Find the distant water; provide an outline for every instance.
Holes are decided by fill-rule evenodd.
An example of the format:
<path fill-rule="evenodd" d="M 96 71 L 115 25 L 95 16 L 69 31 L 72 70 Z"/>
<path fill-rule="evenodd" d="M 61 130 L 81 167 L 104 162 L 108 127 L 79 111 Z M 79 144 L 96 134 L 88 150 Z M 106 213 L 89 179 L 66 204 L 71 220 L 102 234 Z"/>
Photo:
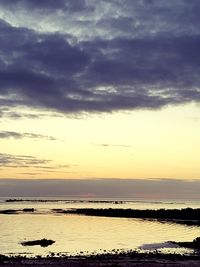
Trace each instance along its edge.
<path fill-rule="evenodd" d="M 154 248 L 159 249 L 159 246 L 150 245 L 154 243 L 161 243 L 160 248 L 164 242 L 171 241 L 191 241 L 198 236 L 200 236 L 200 228 L 197 226 L 187 226 L 170 223 L 164 223 L 139 219 L 118 218 L 92 217 L 76 215 L 53 214 L 52 209 L 95 208 L 121 208 L 144 209 L 158 209 L 162 208 L 171 209 L 179 209 L 188 207 L 195 208 L 200 208 L 200 201 L 170 201 L 126 200 L 106 200 L 90 199 L 84 200 L 78 199 L 56 198 L 25 198 L 29 201 L 17 202 L 5 202 L 6 198 L 0 198 L 0 210 L 11 209 L 15 209 L 34 208 L 36 211 L 32 214 L 22 214 L 10 215 L 0 214 L 0 254 L 12 255 L 25 254 L 32 256 L 40 255 L 45 256 L 52 252 L 57 253 L 73 255 L 82 254 L 102 253 L 106 252 L 136 249 L 140 247 Z M 41 239 L 43 238 L 50 239 L 57 241 L 53 245 L 43 248 L 38 246 L 28 247 L 21 246 L 21 242 L 30 240 Z M 178 250 L 171 248 L 163 250 L 172 252 Z M 180 249 L 179 252 L 187 252 L 187 250 Z"/>

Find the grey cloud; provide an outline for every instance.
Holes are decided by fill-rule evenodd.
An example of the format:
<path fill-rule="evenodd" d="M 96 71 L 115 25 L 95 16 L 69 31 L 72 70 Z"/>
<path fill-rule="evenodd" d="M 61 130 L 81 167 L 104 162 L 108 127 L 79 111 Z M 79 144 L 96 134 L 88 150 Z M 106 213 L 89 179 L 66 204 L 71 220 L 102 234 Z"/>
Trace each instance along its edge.
<path fill-rule="evenodd" d="M 15 139 L 29 138 L 34 139 L 44 139 L 54 141 L 57 139 L 51 136 L 44 135 L 31 133 L 22 133 L 11 131 L 1 131 L 0 134 L 0 139 L 14 138 Z"/>
<path fill-rule="evenodd" d="M 114 147 L 125 148 L 129 148 L 132 146 L 120 144 L 111 144 L 103 143 L 101 144 L 96 144 L 97 146 L 108 147 Z"/>
<path fill-rule="evenodd" d="M 74 1 L 68 0 L 60 0 L 56 1 L 52 0 L 40 0 L 39 2 L 34 0 L 1 0 L 1 1 L 0 5 L 4 7 L 9 7 L 33 9 L 44 10 L 44 9 L 49 10 L 55 11 L 56 10 L 67 10 L 71 12 L 74 12 L 82 10 L 86 8 L 85 0 L 78 0 Z"/>
<path fill-rule="evenodd" d="M 22 155 L 17 155 L 2 153 L 0 153 L 0 167 L 14 168 L 35 167 L 45 164 L 48 164 L 52 161 L 50 160 L 40 159 L 36 157 L 32 156 Z"/>
<path fill-rule="evenodd" d="M 22 138 L 22 135 L 21 134 L 16 132 L 3 131 L 1 132 L 0 133 L 0 138 L 2 139 L 6 138 L 4 139 L 8 138 L 13 137 L 11 138 L 16 138 L 17 139 Z"/>
<path fill-rule="evenodd" d="M 48 159 L 42 159 L 37 157 L 26 155 L 17 155 L 4 153 L 0 153 L 0 169 L 5 169 L 10 168 L 15 169 L 15 173 L 18 174 L 22 174 L 22 172 L 18 173 L 18 170 L 27 169 L 27 173 L 37 173 L 39 172 L 44 175 L 46 173 L 74 173 L 73 167 L 74 168 L 76 168 L 77 164 L 57 164 L 53 161 Z M 66 171 L 66 169 L 70 169 L 70 171 Z M 29 171 L 31 168 L 32 172 Z"/>
<path fill-rule="evenodd" d="M 80 24 L 72 34 L 61 31 L 44 33 L 31 30 L 25 27 L 14 27 L 2 20 L 0 22 L 0 104 L 2 108 L 8 108 L 12 109 L 17 106 L 28 107 L 67 114 L 71 113 L 78 114 L 84 112 L 109 112 L 121 110 L 144 109 L 158 109 L 168 105 L 174 105 L 200 101 L 200 80 L 199 76 L 200 60 L 199 46 L 200 42 L 200 23 L 197 19 L 200 9 L 200 3 L 195 0 L 191 2 L 182 0 L 173 2 L 147 0 L 141 1 L 117 0 L 97 2 L 88 0 L 75 2 L 85 21 L 85 9 L 89 6 L 93 7 L 93 15 L 87 17 L 88 23 L 93 29 L 90 36 L 85 40 L 76 33 L 85 31 Z M 42 1 L 40 5 L 48 9 L 56 10 L 60 8 L 65 14 L 65 7 L 75 1 Z M 40 6 L 34 1 L 21 1 L 1 1 L 3 7 L 17 4 L 25 8 L 28 5 Z M 69 26 L 80 19 L 73 16 L 71 11 L 69 18 Z M 91 20 L 96 13 L 96 24 Z"/>
<path fill-rule="evenodd" d="M 32 110 L 23 110 L 21 109 L 17 111 L 14 109 L 12 110 L 8 107 L 10 106 L 2 107 L 1 105 L 0 110 L 0 118 L 17 119 L 37 119 L 46 118 L 50 116 L 57 117 L 63 117 L 64 115 L 58 113 L 52 112 L 46 112 L 42 113 L 37 111 L 38 112 L 32 113 Z"/>
<path fill-rule="evenodd" d="M 113 197 L 114 198 L 151 198 L 155 199 L 156 197 L 166 199 L 177 199 L 181 200 L 186 199 L 199 199 L 200 181 L 196 180 L 191 181 L 185 180 L 159 179 L 109 179 L 42 179 L 38 180 L 36 179 L 32 180 L 28 179 L 0 179 L 0 192 L 1 196 L 11 197 L 36 196 L 63 196 L 68 197 L 75 196 L 77 197 L 91 195 L 101 198 Z"/>

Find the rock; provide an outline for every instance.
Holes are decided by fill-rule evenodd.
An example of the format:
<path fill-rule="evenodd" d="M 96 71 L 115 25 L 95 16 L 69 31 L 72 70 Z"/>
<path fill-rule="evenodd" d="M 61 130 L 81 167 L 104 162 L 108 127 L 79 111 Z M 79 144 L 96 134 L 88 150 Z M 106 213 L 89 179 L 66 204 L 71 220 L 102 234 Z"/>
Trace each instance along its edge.
<path fill-rule="evenodd" d="M 18 210 L 14 210 L 11 209 L 7 210 L 2 210 L 1 209 L 0 214 L 17 214 L 18 212 Z"/>
<path fill-rule="evenodd" d="M 200 247 L 200 237 L 198 237 L 191 242 L 173 242 L 173 243 L 178 245 L 182 247 L 194 249 L 198 249 L 199 251 Z"/>
<path fill-rule="evenodd" d="M 34 208 L 25 208 L 24 207 L 23 212 L 34 212 L 35 211 Z"/>
<path fill-rule="evenodd" d="M 40 245 L 42 247 L 46 247 L 53 244 L 54 243 L 56 242 L 52 240 L 48 240 L 44 238 L 45 239 L 37 240 L 29 241 L 25 241 L 21 243 L 23 246 L 31 246 Z"/>

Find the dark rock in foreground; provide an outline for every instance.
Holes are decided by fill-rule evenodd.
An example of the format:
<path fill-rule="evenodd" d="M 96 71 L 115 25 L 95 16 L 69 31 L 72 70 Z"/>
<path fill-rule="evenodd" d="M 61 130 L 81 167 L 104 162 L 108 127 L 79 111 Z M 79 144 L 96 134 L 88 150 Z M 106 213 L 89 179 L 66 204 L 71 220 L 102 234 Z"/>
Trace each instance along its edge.
<path fill-rule="evenodd" d="M 21 243 L 23 246 L 31 246 L 40 245 L 42 247 L 46 247 L 53 244 L 54 243 L 56 242 L 52 240 L 48 240 L 44 238 L 45 239 L 37 240 L 29 241 L 25 241 Z"/>
<path fill-rule="evenodd" d="M 178 255 L 172 254 L 168 255 L 156 253 L 144 253 L 130 252 L 132 253 L 110 254 L 99 255 L 89 256 L 55 257 L 39 258 L 25 258 L 21 256 L 15 257 L 7 257 L 0 254 L 0 267 L 40 267 L 45 266 L 58 267 L 98 267 L 102 266 L 107 267 L 166 267 L 200 267 L 200 256 L 196 255 L 187 256 L 183 255 Z"/>

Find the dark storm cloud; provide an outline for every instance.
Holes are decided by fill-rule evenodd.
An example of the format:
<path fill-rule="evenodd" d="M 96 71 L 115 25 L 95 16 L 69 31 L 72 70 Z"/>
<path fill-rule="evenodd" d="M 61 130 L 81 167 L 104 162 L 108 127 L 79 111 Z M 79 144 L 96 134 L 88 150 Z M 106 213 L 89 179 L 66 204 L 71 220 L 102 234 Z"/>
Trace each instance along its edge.
<path fill-rule="evenodd" d="M 55 11 L 56 10 L 67 10 L 73 12 L 79 11 L 84 9 L 86 8 L 85 1 L 86 0 L 78 0 L 74 1 L 68 0 L 56 0 L 58 1 L 52 0 L 42 0 L 38 1 L 32 0 L 1 0 L 1 1 L 0 5 L 6 7 L 15 7 L 22 8 L 22 7 L 34 9 L 43 9 Z"/>
<path fill-rule="evenodd" d="M 53 141 L 57 139 L 51 136 L 48 136 L 39 134 L 29 133 L 22 133 L 11 131 L 0 131 L 0 139 L 14 138 L 15 139 L 29 138 L 34 139 L 44 139 Z"/>
<path fill-rule="evenodd" d="M 50 11 L 59 9 L 66 12 L 68 21 L 63 20 L 63 24 L 68 23 L 74 27 L 74 34 L 64 33 L 63 28 L 56 32 L 40 32 L 26 28 L 26 24 L 22 27 L 14 27 L 2 20 L 0 22 L 0 108 L 15 108 L 17 105 L 65 113 L 98 112 L 111 112 L 116 110 L 147 109 L 157 109 L 168 105 L 181 104 L 200 101 L 200 80 L 199 76 L 200 66 L 200 23 L 197 18 L 200 11 L 200 2 L 195 0 L 191 2 L 182 0 L 173 2 L 167 2 L 162 0 L 124 1 L 113 0 L 109 2 L 85 1 L 24 1 L 0 1 L 3 9 L 16 5 L 22 9 L 31 6 L 35 9 L 41 7 L 47 9 L 47 14 L 52 15 Z M 91 31 L 87 38 L 79 37 L 87 28 L 81 28 L 80 17 L 76 18 L 71 15 L 76 9 L 82 17 L 83 25 L 87 24 Z M 88 7 L 92 7 L 91 16 L 86 17 L 85 13 Z M 103 7 L 108 4 L 110 9 Z M 97 21 L 93 23 L 95 15 Z M 103 16 L 97 16 L 98 12 Z"/>
<path fill-rule="evenodd" d="M 38 180 L 22 179 L 0 179 L 0 195 L 9 197 L 38 196 L 48 196 L 83 197 L 92 196 L 102 198 L 140 198 L 150 198 L 155 200 L 158 199 L 177 199 L 181 200 L 188 199 L 199 199 L 200 181 L 198 180 L 189 181 L 185 180 L 159 179 L 150 180 L 132 179 L 55 179 L 42 179 Z M 27 175 L 32 175 L 28 171 Z"/>

